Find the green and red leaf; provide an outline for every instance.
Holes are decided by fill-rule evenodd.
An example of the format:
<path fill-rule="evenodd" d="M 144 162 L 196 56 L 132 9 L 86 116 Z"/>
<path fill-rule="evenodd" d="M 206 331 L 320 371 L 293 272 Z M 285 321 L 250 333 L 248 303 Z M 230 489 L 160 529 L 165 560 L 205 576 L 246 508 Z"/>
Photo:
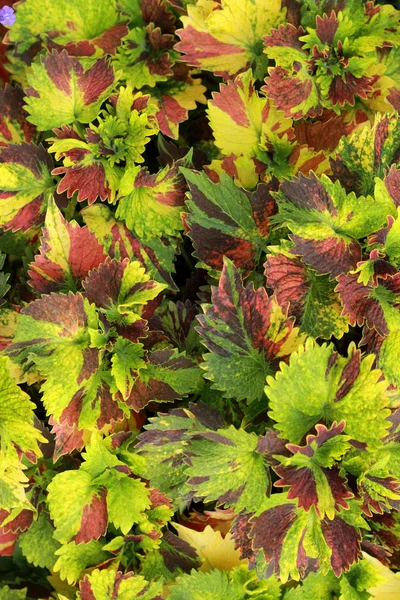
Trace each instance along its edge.
<path fill-rule="evenodd" d="M 395 195 L 390 194 L 391 189 L 396 187 L 395 181 L 397 177 L 395 167 L 388 173 L 389 167 L 398 160 L 400 145 L 400 125 L 397 115 L 377 115 L 374 124 L 364 123 L 349 137 L 343 137 L 338 146 L 336 157 L 331 159 L 331 164 L 333 176 L 333 180 L 339 180 L 344 188 L 349 192 L 353 191 L 358 195 L 373 194 L 375 178 L 378 177 L 384 180 L 390 195 L 398 206 L 400 199 Z"/>
<path fill-rule="evenodd" d="M 130 86 L 125 88 L 121 87 L 117 96 L 111 96 L 111 106 L 97 118 L 97 125 L 92 123 L 84 133 L 76 126 L 63 125 L 60 129 L 53 129 L 57 137 L 49 139 L 52 143 L 49 151 L 54 152 L 57 160 L 63 159 L 63 166 L 55 169 L 52 174 L 64 175 L 58 186 L 59 193 L 67 191 L 68 198 L 78 191 L 78 201 L 88 199 L 89 205 L 98 198 L 114 202 L 124 170 L 121 163 L 126 163 L 128 167 L 135 171 L 133 164 L 142 162 L 146 144 L 158 130 L 154 114 L 156 107 L 149 103 L 150 97 L 138 93 L 134 94 Z"/>
<path fill-rule="evenodd" d="M 194 73 L 189 70 L 186 65 L 178 63 L 172 67 L 173 77 L 165 82 L 161 82 L 154 88 L 147 91 L 151 94 L 151 102 L 157 106 L 156 116 L 160 130 L 163 134 L 174 139 L 178 139 L 179 135 L 179 125 L 188 119 L 190 110 L 196 109 L 198 103 L 205 104 L 207 100 L 205 95 L 206 89 L 199 77 L 191 77 Z"/>
<path fill-rule="evenodd" d="M 98 490 L 92 485 L 91 475 L 82 469 L 78 471 L 65 471 L 59 474 L 50 484 L 48 488 L 49 494 L 48 500 L 52 519 L 56 528 L 55 536 L 61 543 L 65 544 L 73 540 L 76 544 L 85 543 L 98 539 L 106 533 L 108 521 L 106 498 L 106 490 Z M 74 510 L 70 511 L 73 505 Z"/>
<path fill-rule="evenodd" d="M 145 431 L 140 434 L 138 448 L 139 452 L 146 460 L 146 478 L 162 492 L 168 495 L 171 499 L 180 501 L 183 495 L 189 493 L 186 485 L 187 477 L 186 473 L 188 466 L 186 457 L 190 447 L 190 439 L 199 432 L 207 430 L 215 431 L 225 425 L 224 421 L 220 414 L 215 408 L 200 404 L 189 403 L 189 408 L 175 408 L 166 413 L 161 413 L 157 416 L 150 418 L 149 423 L 144 426 Z"/>
<path fill-rule="evenodd" d="M 210 351 L 204 357 L 202 367 L 205 371 L 205 376 L 213 382 L 213 387 L 224 392 L 224 396 L 238 400 L 246 399 L 248 403 L 262 399 L 266 375 L 276 372 L 280 360 L 285 360 L 302 341 L 294 324 L 294 319 L 287 316 L 288 307 L 279 305 L 275 299 L 268 296 L 264 288 L 254 289 L 252 282 L 244 289 L 240 274 L 232 262 L 225 258 L 219 286 L 212 288 L 212 304 L 201 305 L 205 314 L 197 317 L 200 325 L 197 329 L 200 335 L 202 344 Z"/>
<path fill-rule="evenodd" d="M 6 230 L 16 231 L 21 229 L 25 231 L 36 225 L 43 223 L 49 198 L 54 191 L 55 184 L 51 175 L 52 163 L 51 158 L 42 145 L 38 146 L 24 142 L 18 145 L 9 145 L 1 150 L 0 155 L 0 227 Z"/>
<path fill-rule="evenodd" d="M 344 571 L 348 571 L 352 564 L 361 558 L 361 536 L 360 529 L 352 524 L 350 516 L 340 515 L 331 520 L 326 518 L 319 520 L 312 508 L 312 517 L 287 499 L 286 494 L 279 494 L 271 497 L 270 507 L 258 516 L 251 520 L 252 526 L 250 536 L 252 540 L 252 546 L 254 550 L 262 550 L 267 569 L 277 575 L 285 583 L 289 577 L 298 580 L 317 568 L 325 575 L 331 568 L 338 578 Z"/>
<path fill-rule="evenodd" d="M 143 243 L 133 232 L 129 230 L 123 222 L 116 219 L 108 206 L 96 204 L 82 210 L 83 219 L 110 257 L 120 261 L 128 258 L 132 260 L 138 260 L 145 269 L 156 281 L 167 284 L 170 289 L 178 291 L 171 275 L 175 272 L 174 262 L 177 251 L 176 242 L 168 238 L 154 238 Z"/>
<path fill-rule="evenodd" d="M 265 273 L 268 287 L 272 290 L 279 304 L 284 305 L 289 304 L 289 316 L 296 317 L 296 324 L 300 327 L 300 331 L 316 338 L 321 337 L 328 340 L 332 335 L 339 339 L 348 329 L 348 319 L 342 315 L 343 308 L 339 296 L 335 291 L 335 282 L 330 281 L 328 275 L 320 275 L 306 266 L 300 258 L 278 247 L 277 250 L 268 255 L 265 265 Z"/>
<path fill-rule="evenodd" d="M 7 37 L 7 41 L 15 46 L 16 50 L 19 54 L 26 52 L 42 38 L 47 46 L 59 50 L 65 48 L 70 56 L 89 57 L 97 57 L 109 54 L 114 54 L 116 47 L 120 44 L 121 38 L 127 34 L 128 30 L 125 23 L 120 20 L 116 6 L 106 0 L 75 0 L 73 5 L 67 0 L 61 0 L 56 3 L 46 0 L 28 0 L 17 6 L 17 16 L 15 27 L 9 30 Z"/>
<path fill-rule="evenodd" d="M 223 256 L 227 257 L 246 273 L 254 269 L 265 246 L 270 227 L 270 218 L 276 211 L 276 205 L 271 193 L 277 190 L 276 179 L 268 184 L 260 184 L 255 192 L 248 192 L 236 186 L 226 174 L 222 172 L 219 184 L 213 183 L 205 174 L 187 170 L 182 171 L 189 185 L 190 198 L 187 202 L 189 213 L 185 218 L 187 233 L 192 240 L 195 248 L 194 256 L 199 259 L 201 263 L 214 270 L 221 271 L 223 266 Z"/>
<path fill-rule="evenodd" d="M 146 325 L 142 315 L 146 318 L 146 304 L 155 299 L 166 286 L 151 279 L 137 260 L 130 263 L 128 258 L 121 261 L 108 259 L 91 272 L 83 284 L 85 297 L 102 311 L 110 323 L 115 323 L 120 333 L 125 330 L 126 336 L 130 337 L 131 326 L 133 326 L 132 334 L 143 332 Z M 152 307 L 149 314 L 153 312 Z"/>
<path fill-rule="evenodd" d="M 120 571 L 96 569 L 82 579 L 79 584 L 79 591 L 77 596 L 79 600 L 100 600 L 107 595 L 114 600 L 122 600 L 136 597 L 145 600 L 161 600 L 162 585 L 161 582 L 149 584 L 142 576 L 131 573 L 124 574 Z"/>
<path fill-rule="evenodd" d="M 337 289 L 343 304 L 343 313 L 349 316 L 350 324 L 354 326 L 366 324 L 369 329 L 374 328 L 381 337 L 386 336 L 391 328 L 400 327 L 400 273 L 396 273 L 385 278 L 381 277 L 374 283 L 373 279 L 364 284 L 360 281 L 359 273 L 352 273 L 339 276 Z"/>
<path fill-rule="evenodd" d="M 41 240 L 40 252 L 29 266 L 30 285 L 37 294 L 47 294 L 60 291 L 65 292 L 69 291 L 76 292 L 82 280 L 86 278 L 89 272 L 107 259 L 104 249 L 87 227 L 82 228 L 74 221 L 67 223 L 52 199 L 48 205 L 45 223 Z"/>
<path fill-rule="evenodd" d="M 293 253 L 300 255 L 305 263 L 319 274 L 329 274 L 331 279 L 354 268 L 361 259 L 361 246 L 358 240 L 367 236 L 386 222 L 388 211 L 387 198 L 378 194 L 374 197 L 358 197 L 352 192 L 348 195 L 338 181 L 334 183 L 324 174 L 319 180 L 312 172 L 310 177 L 301 176 L 283 182 L 276 197 L 279 209 L 276 221 L 287 226 L 292 233 L 291 238 L 294 243 Z"/>
<path fill-rule="evenodd" d="M 190 166 L 192 156 L 188 156 L 175 162 L 171 166 L 167 166 L 157 173 L 151 174 L 146 170 L 139 167 L 127 169 L 120 183 L 116 216 L 125 222 L 129 230 L 133 230 L 139 238 L 145 241 L 149 239 L 167 236 L 177 236 L 183 227 L 181 217 L 185 204 L 185 195 L 187 187 L 184 176 L 180 172 L 181 166 Z"/>
<path fill-rule="evenodd" d="M 309 117 L 315 117 L 322 114 L 322 110 L 320 94 L 316 84 L 309 70 L 308 55 L 303 49 L 302 44 L 299 38 L 305 33 L 302 27 L 297 28 L 291 24 L 286 25 L 280 25 L 278 29 L 272 29 L 271 33 L 263 38 L 268 58 L 276 60 L 276 66 L 269 69 L 269 77 L 265 78 L 266 85 L 263 90 L 274 102 L 277 107 L 284 112 L 287 118 L 299 119 Z"/>
<path fill-rule="evenodd" d="M 0 90 L 0 147 L 10 144 L 19 144 L 24 141 L 28 143 L 32 142 L 36 137 L 36 130 L 35 126 L 27 121 L 27 113 L 23 110 L 24 100 L 24 93 L 20 87 L 12 87 L 7 83 L 5 88 Z"/>
<path fill-rule="evenodd" d="M 201 377 L 201 371 L 195 363 L 184 355 L 170 349 L 154 350 L 149 354 L 148 361 L 143 369 L 138 371 L 138 376 L 134 384 L 130 393 L 126 399 L 126 403 L 129 407 L 138 412 L 151 402 L 172 402 L 196 391 L 200 383 Z"/>
<path fill-rule="evenodd" d="M 94 120 L 99 114 L 101 105 L 111 94 L 116 82 L 115 76 L 112 68 L 104 58 L 98 60 L 85 69 L 78 59 L 69 56 L 64 49 L 61 53 L 53 52 L 45 57 L 41 56 L 39 64 L 33 63 L 32 68 L 32 74 L 27 77 L 31 87 L 26 90 L 26 109 L 29 114 L 28 120 L 35 125 L 41 131 L 70 124 L 77 120 L 82 123 L 88 123 Z"/>
<path fill-rule="evenodd" d="M 209 103 L 207 112 L 217 148 L 226 156 L 233 155 L 250 157 L 255 156 L 260 157 L 262 149 L 272 150 L 281 143 L 293 137 L 292 120 L 285 117 L 283 113 L 275 108 L 270 100 L 260 95 L 255 91 L 251 71 L 249 71 L 236 77 L 235 81 L 230 81 L 225 85 L 221 85 L 219 93 L 214 93 L 212 99 Z"/>
<path fill-rule="evenodd" d="M 283 22 L 285 17 L 285 10 L 281 8 L 281 3 L 277 1 L 269 2 L 265 0 L 224 0 L 220 2 L 203 2 L 196 5 L 187 5 L 188 15 L 181 17 L 185 29 L 178 30 L 177 34 L 182 40 L 174 47 L 184 54 L 183 58 L 187 64 L 205 70 L 209 70 L 217 75 L 232 76 L 251 66 L 254 68 L 257 78 L 262 78 L 266 70 L 266 65 L 262 55 L 261 37 L 273 27 Z"/>
<path fill-rule="evenodd" d="M 55 152 L 56 161 L 63 160 L 63 166 L 58 166 L 52 171 L 52 175 L 63 176 L 56 189 L 59 194 L 67 192 L 67 198 L 72 197 L 77 191 L 77 198 L 80 202 L 87 200 L 90 205 L 98 198 L 102 201 L 113 198 L 116 190 L 115 178 L 119 182 L 119 175 L 118 170 L 108 169 L 106 161 L 97 159 L 90 147 L 82 137 L 76 132 L 72 126 L 62 125 L 61 129 L 54 129 L 58 139 L 52 139 L 53 143 L 48 151 Z"/>
<path fill-rule="evenodd" d="M 277 457 L 281 464 L 273 467 L 280 479 L 273 484 L 277 487 L 289 488 L 287 497 L 289 500 L 298 499 L 298 506 L 308 512 L 313 505 L 319 518 L 327 516 L 330 520 L 334 519 L 336 513 L 343 509 L 347 510 L 349 506 L 347 500 L 354 497 L 347 485 L 346 479 L 341 475 L 339 466 L 335 463 L 350 449 L 349 436 L 341 435 L 346 423 L 343 421 L 339 424 L 333 423 L 329 429 L 321 424 L 315 425 L 316 435 L 307 435 L 306 446 L 299 446 L 292 444 L 287 445 L 288 450 L 293 454 L 289 457 Z"/>
<path fill-rule="evenodd" d="M 32 361 L 39 372 L 46 380 L 42 385 L 43 399 L 47 412 L 58 423 L 66 422 L 81 429 L 95 427 L 101 429 L 103 426 L 123 419 L 124 414 L 117 402 L 113 400 L 103 363 L 104 353 L 92 344 L 92 340 L 105 342 L 105 334 L 101 327 L 94 307 L 81 294 L 52 294 L 30 303 L 23 311 L 19 318 L 13 344 L 8 347 L 7 352 L 14 361 L 24 366 Z M 65 368 L 59 369 L 61 363 Z"/>

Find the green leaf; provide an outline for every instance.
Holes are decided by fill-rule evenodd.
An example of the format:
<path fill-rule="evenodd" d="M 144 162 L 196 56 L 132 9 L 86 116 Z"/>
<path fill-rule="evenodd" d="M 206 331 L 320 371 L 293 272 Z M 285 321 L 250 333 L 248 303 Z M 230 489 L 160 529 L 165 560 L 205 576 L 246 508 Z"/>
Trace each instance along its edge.
<path fill-rule="evenodd" d="M 106 59 L 99 59 L 85 70 L 81 63 L 76 58 L 68 56 L 65 50 L 60 53 L 55 52 L 45 57 L 41 55 L 39 64 L 32 63 L 32 74 L 28 75 L 28 81 L 31 86 L 27 91 L 26 109 L 29 114 L 28 120 L 36 125 L 39 130 L 43 131 L 78 121 L 82 123 L 88 123 L 94 120 L 99 114 L 101 105 L 111 94 L 116 82 L 112 67 L 107 63 Z"/>
<path fill-rule="evenodd" d="M 19 544 L 22 552 L 29 562 L 36 567 L 46 568 L 50 570 L 53 569 L 56 559 L 56 552 L 60 547 L 60 543 L 54 538 L 54 529 L 46 513 L 42 511 L 37 519 L 31 526 L 27 532 L 21 534 L 19 538 Z"/>
<path fill-rule="evenodd" d="M 25 453 L 31 462 L 36 462 L 36 457 L 42 456 L 37 442 L 47 442 L 38 429 L 34 425 L 34 411 L 35 405 L 31 402 L 29 396 L 18 387 L 10 373 L 8 358 L 1 355 L 0 360 L 0 508 L 9 512 L 14 508 L 32 508 L 26 496 L 26 488 L 29 481 L 23 471 L 27 468 L 21 460 L 21 452 Z"/>
<path fill-rule="evenodd" d="M 26 488 L 29 480 L 24 473 L 23 469 L 25 468 L 20 461 L 16 449 L 9 447 L 8 451 L 0 453 L 0 508 L 9 512 L 15 508 L 21 508 L 33 509 L 26 497 Z"/>
<path fill-rule="evenodd" d="M 386 419 L 389 414 L 387 408 L 390 399 L 385 393 L 388 384 L 385 380 L 379 381 L 382 373 L 378 370 L 371 370 L 375 359 L 374 355 L 369 355 L 362 359 L 359 351 L 355 349 L 354 345 L 350 345 L 348 358 L 341 357 L 334 350 L 332 345 L 317 346 L 310 337 L 306 343 L 291 355 L 289 365 L 282 363 L 276 377 L 268 377 L 265 391 L 270 401 L 270 417 L 274 420 L 281 437 L 297 444 L 318 423 L 323 422 L 330 424 L 344 420 L 346 424 L 344 432 L 356 441 L 367 443 L 371 450 L 380 446 L 380 441 L 386 434 L 389 423 Z"/>
<path fill-rule="evenodd" d="M 397 218 L 393 221 L 391 226 L 387 234 L 383 250 L 388 256 L 390 261 L 393 261 L 395 265 L 397 261 L 400 257 L 400 206 L 397 209 Z"/>
<path fill-rule="evenodd" d="M 116 470 L 107 486 L 108 491 L 107 496 L 107 504 L 109 520 L 125 535 L 129 532 L 133 525 L 141 520 L 143 512 L 150 507 L 149 495 L 144 483 L 140 480 L 127 477 L 125 473 L 120 473 Z"/>
<path fill-rule="evenodd" d="M 54 567 L 54 571 L 59 573 L 62 580 L 66 580 L 70 585 L 74 585 L 86 568 L 95 566 L 110 558 L 110 553 L 102 551 L 103 542 L 93 540 L 87 544 L 76 544 L 72 542 L 63 546 L 55 552 L 58 558 Z"/>
<path fill-rule="evenodd" d="M 16 444 L 23 452 L 32 452 L 39 457 L 41 453 L 38 446 L 38 442 L 47 442 L 33 423 L 35 404 L 30 400 L 29 396 L 18 387 L 10 374 L 8 357 L 0 356 L 0 429 L 1 453 L 5 454 L 11 445 Z"/>
<path fill-rule="evenodd" d="M 365 559 L 353 565 L 348 573 L 345 573 L 342 577 L 340 583 L 340 591 L 341 593 L 340 600 L 367 600 L 376 596 L 369 594 L 370 589 L 378 586 L 386 581 L 385 576 L 381 574 L 373 562 Z"/>
<path fill-rule="evenodd" d="M 79 591 L 77 597 L 81 600 L 105 600 L 110 597 L 114 600 L 135 600 L 140 597 L 141 600 L 151 600 L 160 598 L 163 585 L 161 580 L 156 583 L 150 584 L 142 576 L 129 573 L 124 574 L 113 569 L 107 570 L 100 570 L 96 569 L 90 574 L 85 576 L 79 584 Z"/>
<path fill-rule="evenodd" d="M 115 380 L 118 389 L 124 399 L 128 398 L 132 390 L 132 388 L 137 377 L 137 371 L 147 365 L 143 359 L 144 352 L 142 344 L 134 343 L 127 339 L 118 337 L 113 349 L 113 355 L 111 360 L 112 364 L 111 373 Z"/>
<path fill-rule="evenodd" d="M 86 444 L 85 451 L 82 455 L 84 461 L 81 465 L 81 469 L 90 475 L 92 479 L 95 479 L 103 474 L 105 470 L 110 470 L 118 466 L 122 466 L 125 464 L 119 460 L 116 455 L 111 452 L 107 442 L 111 442 L 110 438 L 103 438 L 100 433 L 97 432 L 92 434 L 89 444 Z"/>
<path fill-rule="evenodd" d="M 217 501 L 221 504 L 234 507 L 237 513 L 243 510 L 248 513 L 256 511 L 262 504 L 266 497 L 270 493 L 271 483 L 267 461 L 262 449 L 258 446 L 259 440 L 255 434 L 250 434 L 243 430 L 237 430 L 232 426 L 228 429 L 219 429 L 214 432 L 199 433 L 190 445 L 190 465 L 186 472 L 190 478 L 187 482 L 188 486 L 194 491 L 196 498 L 204 498 L 205 502 Z"/>
<path fill-rule="evenodd" d="M 67 0 L 59 0 L 56 4 L 50 0 L 27 0 L 17 7 L 15 22 L 9 33 L 9 41 L 15 44 L 20 54 L 29 49 L 30 46 L 43 36 L 48 37 L 55 46 L 70 46 L 75 52 L 81 50 L 82 55 L 97 56 L 113 52 L 113 45 L 119 42 L 126 29 L 118 27 L 119 19 L 115 4 L 112 0 L 75 0 L 71 3 Z"/>
<path fill-rule="evenodd" d="M 243 600 L 247 597 L 243 587 L 228 580 L 228 573 L 214 569 L 208 573 L 197 572 L 193 569 L 190 574 L 184 575 L 176 579 L 176 585 L 172 586 L 169 596 L 169 600 L 186 600 L 189 598 L 192 600 L 228 600 Z"/>
<path fill-rule="evenodd" d="M 0 271 L 0 306 L 2 306 L 5 302 L 6 301 L 2 299 L 7 293 L 10 290 L 11 286 L 7 283 L 10 276 L 10 275 L 11 274 Z M 3 269 L 6 257 L 7 256 L 0 251 L 0 269 Z"/>
<path fill-rule="evenodd" d="M 27 588 L 22 589 L 20 590 L 16 589 L 12 589 L 8 586 L 7 585 L 5 586 L 0 588 L 0 600 L 25 600 L 26 596 Z"/>
<path fill-rule="evenodd" d="M 250 599 L 255 591 L 255 597 L 261 600 L 281 600 L 283 589 L 278 578 L 272 576 L 267 579 L 259 579 L 256 572 L 247 568 L 249 567 L 245 564 L 230 570 L 228 576 L 231 582 L 235 584 L 240 585 L 245 589 L 246 596 L 245 597 Z"/>
<path fill-rule="evenodd" d="M 314 573 L 310 573 L 302 583 L 294 588 L 287 590 L 285 596 L 285 600 L 310 600 L 311 597 L 319 600 L 332 600 L 332 595 L 334 592 L 338 596 L 340 592 L 339 581 L 333 572 L 328 572 L 325 576 L 318 572 Z"/>

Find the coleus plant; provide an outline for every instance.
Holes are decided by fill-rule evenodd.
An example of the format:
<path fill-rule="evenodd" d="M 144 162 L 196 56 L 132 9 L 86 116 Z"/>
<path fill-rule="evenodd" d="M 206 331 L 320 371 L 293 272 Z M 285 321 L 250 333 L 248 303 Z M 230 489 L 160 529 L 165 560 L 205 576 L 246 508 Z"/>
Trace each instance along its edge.
<path fill-rule="evenodd" d="M 400 14 L 392 5 L 352 0 L 327 2 L 264 0 L 23 0 L 8 7 L 0 0 L 1 49 L 0 139 L 0 599 L 109 600 L 205 600 L 385 599 L 400 595 L 400 119 Z"/>

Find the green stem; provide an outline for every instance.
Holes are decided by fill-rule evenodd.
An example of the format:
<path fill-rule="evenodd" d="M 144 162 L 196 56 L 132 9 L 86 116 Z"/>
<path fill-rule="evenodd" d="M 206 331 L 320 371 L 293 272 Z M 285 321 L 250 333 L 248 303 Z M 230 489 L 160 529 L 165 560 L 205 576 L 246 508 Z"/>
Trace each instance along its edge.
<path fill-rule="evenodd" d="M 183 257 L 185 261 L 185 262 L 192 273 L 194 270 L 194 268 L 191 261 L 189 256 L 186 251 L 183 245 L 183 243 L 180 248 L 181 254 Z"/>

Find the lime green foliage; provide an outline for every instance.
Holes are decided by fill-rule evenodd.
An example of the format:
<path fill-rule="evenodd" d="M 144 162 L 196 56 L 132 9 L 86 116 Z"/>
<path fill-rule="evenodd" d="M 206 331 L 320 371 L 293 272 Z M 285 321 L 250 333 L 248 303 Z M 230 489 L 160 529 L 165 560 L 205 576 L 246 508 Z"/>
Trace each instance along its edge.
<path fill-rule="evenodd" d="M 34 405 L 30 400 L 28 395 L 21 390 L 16 384 L 10 373 L 8 358 L 4 357 L 0 357 L 0 387 L 1 391 L 0 412 L 0 421 L 1 453 L 5 456 L 16 444 L 23 451 L 33 453 L 40 456 L 41 453 L 38 446 L 38 442 L 46 442 L 38 429 L 34 427 L 33 421 L 34 417 L 33 411 Z"/>
<path fill-rule="evenodd" d="M 400 11 L 383 0 L 23 0 L 0 9 L 4 38 L 0 43 L 0 552 L 0 600 L 306 600 L 389 600 L 400 597 L 399 563 L 400 525 Z"/>
<path fill-rule="evenodd" d="M 347 359 L 336 355 L 331 345 L 318 346 L 310 338 L 305 345 L 292 354 L 289 365 L 281 364 L 281 370 L 274 377 L 268 377 L 265 391 L 270 401 L 270 416 L 277 424 L 281 437 L 297 444 L 308 431 L 317 423 L 322 421 L 328 424 L 345 420 L 345 433 L 354 439 L 368 444 L 372 449 L 380 445 L 381 438 L 385 436 L 389 424 L 386 419 L 389 414 L 387 408 L 388 398 L 385 394 L 387 383 L 380 379 L 381 371 L 372 369 L 374 357 L 369 355 L 360 361 L 359 352 L 352 348 Z M 360 408 L 355 412 L 355 406 Z"/>
<path fill-rule="evenodd" d="M 190 575 L 185 575 L 176 579 L 176 584 L 171 589 L 171 593 L 168 597 L 172 600 L 183 600 L 189 597 L 195 600 L 207 599 L 212 600 L 221 600 L 228 598 L 235 600 L 244 600 L 254 596 L 261 600 L 278 600 L 281 596 L 278 582 L 273 578 L 267 581 L 259 581 L 254 575 L 252 576 L 247 570 L 237 566 L 228 573 L 219 571 L 215 569 L 207 573 L 197 573 L 193 570 Z"/>
<path fill-rule="evenodd" d="M 342 600 L 367 600 L 374 597 L 367 590 L 384 582 L 385 578 L 379 572 L 375 565 L 371 564 L 368 560 L 364 559 L 352 567 L 349 572 L 345 574 L 339 579 L 331 574 L 323 575 L 315 573 L 309 575 L 302 585 L 288 591 L 284 598 L 288 600 L 305 600 L 312 597 L 316 597 L 322 600 L 330 600 L 333 593 L 337 593 Z"/>
<path fill-rule="evenodd" d="M 32 525 L 28 531 L 22 534 L 19 541 L 22 552 L 29 562 L 36 566 L 44 568 L 53 569 L 56 559 L 55 553 L 60 547 L 60 543 L 54 538 L 54 528 L 51 523 L 47 514 L 42 512 L 37 519 Z"/>
<path fill-rule="evenodd" d="M 75 584 L 80 575 L 86 568 L 94 566 L 111 557 L 109 553 L 102 551 L 102 543 L 98 541 L 92 541 L 86 544 L 76 544 L 73 542 L 63 545 L 60 549 L 56 551 L 57 560 L 54 566 L 54 571 L 59 572 L 61 579 L 65 580 L 70 584 Z"/>
<path fill-rule="evenodd" d="M 9 585 L 4 587 L 0 588 L 0 596 L 1 600 L 25 600 L 26 598 L 26 587 L 25 589 L 17 590 L 10 589 Z"/>
<path fill-rule="evenodd" d="M 245 597 L 243 587 L 230 582 L 226 573 L 215 570 L 208 573 L 197 573 L 193 570 L 190 576 L 186 575 L 178 579 L 176 587 L 173 588 L 170 596 L 171 600 L 183 600 L 184 598 L 191 597 L 195 600 L 207 599 L 212 600 L 221 600 L 228 597 L 234 600 L 240 600 Z"/>
<path fill-rule="evenodd" d="M 0 437 L 1 441 L 0 456 L 0 501 L 3 510 L 8 511 L 15 509 L 33 509 L 26 495 L 26 490 L 28 479 L 24 473 L 26 467 L 21 460 L 21 451 L 27 453 L 33 462 L 41 453 L 37 442 L 46 442 L 39 430 L 34 427 L 34 415 L 33 411 L 34 405 L 30 400 L 28 395 L 17 386 L 11 374 L 8 359 L 3 355 L 0 360 L 0 387 L 1 391 L 0 412 Z"/>

